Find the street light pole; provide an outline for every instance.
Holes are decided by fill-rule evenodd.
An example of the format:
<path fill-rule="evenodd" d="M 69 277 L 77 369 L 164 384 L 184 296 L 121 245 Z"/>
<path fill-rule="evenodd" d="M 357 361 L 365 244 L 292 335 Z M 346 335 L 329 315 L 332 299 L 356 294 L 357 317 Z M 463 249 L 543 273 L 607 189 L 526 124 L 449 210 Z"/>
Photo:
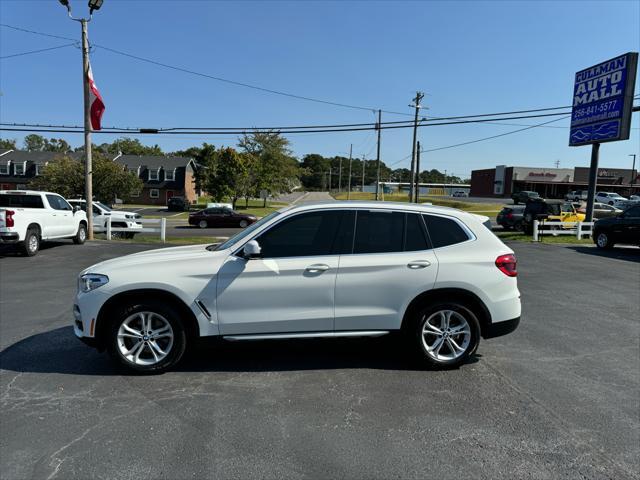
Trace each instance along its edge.
<path fill-rule="evenodd" d="M 92 202 L 93 198 L 92 185 L 92 153 L 91 134 L 92 128 L 90 114 L 90 96 L 89 73 L 90 68 L 89 55 L 88 30 L 88 24 L 92 19 L 93 10 L 98 10 L 102 6 L 103 0 L 89 0 L 88 4 L 90 11 L 89 18 L 73 18 L 71 11 L 71 7 L 68 0 L 58 0 L 66 8 L 69 18 L 81 24 L 83 77 L 84 125 L 85 157 L 85 197 L 87 208 L 87 238 L 92 241 L 94 237 L 93 227 Z"/>

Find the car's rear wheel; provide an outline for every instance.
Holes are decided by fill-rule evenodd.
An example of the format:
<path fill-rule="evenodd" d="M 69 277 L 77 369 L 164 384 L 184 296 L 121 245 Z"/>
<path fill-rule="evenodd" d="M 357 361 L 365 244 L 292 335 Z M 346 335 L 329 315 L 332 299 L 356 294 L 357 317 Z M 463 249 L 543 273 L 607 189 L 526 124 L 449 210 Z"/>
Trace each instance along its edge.
<path fill-rule="evenodd" d="M 419 312 L 413 334 L 422 358 L 429 366 L 441 368 L 452 368 L 463 364 L 476 350 L 479 344 L 480 336 L 480 326 L 477 318 L 467 307 L 455 302 L 432 305 Z"/>
<path fill-rule="evenodd" d="M 208 221 L 202 220 L 198 222 L 199 229 L 200 228 L 207 228 L 208 225 L 207 222 Z"/>
<path fill-rule="evenodd" d="M 37 254 L 39 250 L 40 244 L 40 238 L 38 230 L 31 228 L 28 229 L 26 234 L 25 239 L 21 246 L 21 249 L 24 255 L 29 256 L 33 256 Z"/>
<path fill-rule="evenodd" d="M 109 353 L 119 364 L 137 372 L 146 373 L 157 373 L 165 371 L 177 363 L 182 357 L 186 348 L 186 333 L 178 313 L 169 306 L 155 301 L 145 301 L 132 304 L 122 309 L 117 313 L 109 331 L 108 346 Z"/>
<path fill-rule="evenodd" d="M 606 233 L 604 232 L 600 232 L 596 234 L 596 246 L 599 248 L 604 249 L 608 249 L 613 248 L 614 244 L 611 240 L 610 236 Z"/>
<path fill-rule="evenodd" d="M 245 220 L 241 220 L 239 224 L 240 228 L 246 228 L 248 226 L 248 222 Z"/>
<path fill-rule="evenodd" d="M 519 232 L 523 232 L 524 230 L 524 226 L 522 221 L 521 221 L 514 223 L 514 230 Z"/>

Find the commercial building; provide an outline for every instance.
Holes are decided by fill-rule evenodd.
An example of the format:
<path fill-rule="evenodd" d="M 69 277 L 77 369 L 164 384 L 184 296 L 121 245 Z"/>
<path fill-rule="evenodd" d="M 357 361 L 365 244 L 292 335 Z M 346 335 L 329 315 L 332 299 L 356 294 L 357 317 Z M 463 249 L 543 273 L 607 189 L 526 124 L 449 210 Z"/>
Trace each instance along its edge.
<path fill-rule="evenodd" d="M 483 197 L 509 197 L 513 193 L 521 191 L 536 191 L 544 198 L 563 198 L 568 191 L 588 189 L 589 167 L 561 168 L 520 167 L 499 165 L 493 168 L 472 171 L 470 196 Z M 625 196 L 638 193 L 640 189 L 640 179 L 637 170 L 618 168 L 599 168 L 597 178 L 597 190 L 615 192 Z"/>

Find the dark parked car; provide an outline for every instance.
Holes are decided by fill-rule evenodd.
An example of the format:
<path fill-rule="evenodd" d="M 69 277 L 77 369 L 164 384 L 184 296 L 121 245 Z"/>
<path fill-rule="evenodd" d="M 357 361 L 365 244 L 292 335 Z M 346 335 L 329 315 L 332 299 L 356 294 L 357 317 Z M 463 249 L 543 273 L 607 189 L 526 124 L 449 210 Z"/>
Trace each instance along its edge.
<path fill-rule="evenodd" d="M 616 207 L 601 203 L 594 203 L 593 218 L 596 219 L 601 219 L 605 218 L 614 217 L 620 214 L 623 210 L 616 208 Z M 575 209 L 580 213 L 586 213 L 586 204 L 581 204 Z"/>
<path fill-rule="evenodd" d="M 539 193 L 532 191 L 522 191 L 511 194 L 511 197 L 515 205 L 521 204 L 526 204 L 529 199 L 533 199 L 540 198 Z"/>
<path fill-rule="evenodd" d="M 566 203 L 564 200 L 546 200 L 538 197 L 531 199 L 527 202 L 523 213 L 523 217 L 522 221 L 525 233 L 529 235 L 533 234 L 533 220 L 546 220 L 551 215 L 557 216 L 561 214 L 562 209 L 562 205 Z"/>
<path fill-rule="evenodd" d="M 189 203 L 185 201 L 184 197 L 170 197 L 167 202 L 167 206 L 169 211 L 189 211 Z"/>
<path fill-rule="evenodd" d="M 507 230 L 514 229 L 518 231 L 523 231 L 523 220 L 524 206 L 505 206 L 498 214 L 496 218 L 496 222 L 500 225 Z"/>
<path fill-rule="evenodd" d="M 618 243 L 636 245 L 640 246 L 640 205 L 636 205 L 627 209 L 618 215 L 613 217 L 602 219 L 595 222 L 593 232 L 593 239 L 598 248 L 606 249 L 611 248 Z"/>
<path fill-rule="evenodd" d="M 208 208 L 189 215 L 189 224 L 202 228 L 213 227 L 237 227 L 244 228 L 257 221 L 257 217 L 253 215 L 242 214 L 227 208 Z"/>

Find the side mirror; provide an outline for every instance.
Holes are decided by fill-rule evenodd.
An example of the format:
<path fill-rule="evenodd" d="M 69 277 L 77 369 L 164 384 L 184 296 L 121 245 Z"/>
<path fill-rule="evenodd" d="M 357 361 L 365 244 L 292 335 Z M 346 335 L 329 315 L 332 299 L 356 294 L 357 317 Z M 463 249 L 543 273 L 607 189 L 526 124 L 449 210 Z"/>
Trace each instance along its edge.
<path fill-rule="evenodd" d="M 243 248 L 243 254 L 244 258 L 248 260 L 258 258 L 260 258 L 261 254 L 261 248 L 258 242 L 254 240 L 250 240 Z"/>
<path fill-rule="evenodd" d="M 74 213 L 80 211 L 81 209 L 81 207 L 77 205 L 76 205 L 72 207 Z"/>

